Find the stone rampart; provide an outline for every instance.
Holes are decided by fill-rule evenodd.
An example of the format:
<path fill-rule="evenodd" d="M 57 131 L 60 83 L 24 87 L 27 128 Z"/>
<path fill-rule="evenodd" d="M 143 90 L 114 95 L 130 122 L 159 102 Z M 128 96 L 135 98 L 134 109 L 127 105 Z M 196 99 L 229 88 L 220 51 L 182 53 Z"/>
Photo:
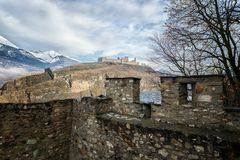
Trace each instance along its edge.
<path fill-rule="evenodd" d="M 141 119 L 134 117 L 117 114 L 108 112 L 99 114 L 98 109 L 102 107 L 104 111 L 108 111 L 109 102 L 108 100 L 104 106 L 104 100 L 89 98 L 83 98 L 81 103 L 78 107 L 74 109 L 73 115 L 71 148 L 70 151 L 70 160 L 91 159 L 130 159 L 128 160 L 137 159 L 135 160 L 144 159 L 154 160 L 161 159 L 171 159 L 175 160 L 180 159 L 208 159 L 215 160 L 236 158 L 236 157 L 240 156 L 238 150 L 240 139 L 238 132 L 217 132 L 207 128 L 198 128 L 186 127 L 181 125 L 177 125 L 157 122 L 150 119 Z M 78 118 L 80 114 L 82 118 Z"/>
<path fill-rule="evenodd" d="M 0 160 L 32 160 L 34 159 L 39 160 L 68 160 L 69 155 L 70 141 L 71 132 L 72 114 L 72 108 L 75 104 L 76 101 L 72 100 L 64 100 L 60 101 L 54 101 L 45 103 L 27 104 L 0 104 L 0 117 L 1 121 L 0 126 Z"/>
<path fill-rule="evenodd" d="M 149 159 L 153 160 L 162 159 L 209 159 L 213 160 L 228 159 L 235 159 L 239 157 L 240 138 L 238 130 L 233 130 L 217 131 L 207 127 L 189 127 L 182 125 L 158 122 L 150 118 L 140 118 L 129 115 L 123 115 L 111 112 L 114 104 L 112 98 L 100 98 L 84 97 L 80 102 L 76 100 L 65 100 L 34 104 L 1 104 L 0 113 L 1 123 L 0 134 L 0 155 L 2 159 L 7 160 L 11 159 L 22 160 L 34 159 L 41 160 L 45 159 L 58 160 L 75 160 L 90 159 L 103 160 L 107 159 L 111 160 L 118 159 L 141 159 L 145 160 Z"/>
<path fill-rule="evenodd" d="M 139 103 L 139 90 L 140 78 L 127 78 L 113 78 L 107 79 L 106 85 L 107 97 L 103 96 L 95 97 L 82 97 L 81 101 L 73 100 L 62 100 L 43 103 L 29 104 L 0 104 L 0 117 L 2 122 L 0 128 L 0 156 L 5 160 L 14 159 L 18 160 L 39 159 L 80 160 L 84 159 L 91 160 L 111 160 L 122 159 L 137 160 L 141 159 L 146 160 L 183 160 L 194 159 L 205 160 L 209 159 L 214 160 L 234 160 L 240 157 L 240 134 L 239 113 L 231 114 L 225 111 L 218 101 L 215 105 L 215 100 L 214 96 L 218 97 L 222 93 L 221 85 L 208 85 L 211 83 L 206 83 L 201 93 L 208 93 L 205 89 L 212 89 L 210 93 L 214 101 L 209 101 L 203 105 L 188 104 L 180 105 L 167 105 L 159 106 L 152 104 L 147 104 Z M 198 82 L 196 80 L 190 89 L 194 92 Z M 186 83 L 192 83 L 187 79 L 182 86 L 187 87 Z M 196 96 L 195 93 L 187 96 Z M 212 93 L 220 93 L 215 95 Z"/>

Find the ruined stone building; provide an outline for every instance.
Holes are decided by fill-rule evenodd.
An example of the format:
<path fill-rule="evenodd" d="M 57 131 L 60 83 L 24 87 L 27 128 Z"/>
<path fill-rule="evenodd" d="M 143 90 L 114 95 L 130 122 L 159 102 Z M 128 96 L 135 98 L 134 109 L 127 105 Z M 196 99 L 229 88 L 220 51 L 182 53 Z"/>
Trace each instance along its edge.
<path fill-rule="evenodd" d="M 168 106 L 181 105 L 208 106 L 216 106 L 221 107 L 223 106 L 223 102 L 222 97 L 224 96 L 223 93 L 223 82 L 224 76 L 220 75 L 204 75 L 200 76 L 171 76 L 161 77 L 161 81 L 163 96 L 163 105 L 170 105 Z"/>
<path fill-rule="evenodd" d="M 34 159 L 41 160 L 82 160 L 86 159 L 105 160 L 107 159 L 112 160 L 140 160 L 186 160 L 190 159 L 233 160 L 239 158 L 240 136 L 239 114 L 235 113 L 225 112 L 221 98 L 223 91 L 222 76 L 214 75 L 210 76 L 174 77 L 162 77 L 162 96 L 163 100 L 161 106 L 150 103 L 141 103 L 139 97 L 141 79 L 132 77 L 114 78 L 107 78 L 105 83 L 106 91 L 106 96 L 96 97 L 84 97 L 80 99 L 74 99 L 58 100 L 42 103 L 14 104 L 0 104 L 0 157 L 4 160 L 30 160 Z"/>
<path fill-rule="evenodd" d="M 136 58 L 132 59 L 134 60 L 129 60 L 129 57 L 121 57 L 123 58 L 118 57 L 117 59 L 112 59 L 105 57 L 100 57 L 99 59 L 98 57 L 98 62 L 101 63 L 107 62 L 116 63 L 129 64 L 134 65 L 138 65 L 141 63 L 137 62 Z"/>

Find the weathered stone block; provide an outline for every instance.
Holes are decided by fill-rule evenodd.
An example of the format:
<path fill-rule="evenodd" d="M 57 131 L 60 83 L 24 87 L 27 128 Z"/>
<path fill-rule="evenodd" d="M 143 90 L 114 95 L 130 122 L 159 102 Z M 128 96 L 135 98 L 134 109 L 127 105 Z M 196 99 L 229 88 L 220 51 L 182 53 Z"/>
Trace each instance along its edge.
<path fill-rule="evenodd" d="M 198 95 L 197 101 L 202 102 L 210 102 L 208 103 L 212 102 L 212 96 L 208 95 Z"/>

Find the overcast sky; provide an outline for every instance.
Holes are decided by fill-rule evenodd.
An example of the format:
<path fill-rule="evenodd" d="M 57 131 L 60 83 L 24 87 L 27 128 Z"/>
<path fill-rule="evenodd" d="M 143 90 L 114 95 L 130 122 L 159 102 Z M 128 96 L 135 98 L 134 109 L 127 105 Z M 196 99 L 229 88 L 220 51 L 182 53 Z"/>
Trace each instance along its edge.
<path fill-rule="evenodd" d="M 148 37 L 155 32 L 162 32 L 164 23 L 167 17 L 164 11 L 166 4 L 165 0 L 0 0 L 0 34 L 21 48 L 29 50 L 54 50 L 64 55 L 71 56 L 80 59 L 84 58 L 89 59 L 95 59 L 100 56 L 120 56 L 127 55 L 130 57 L 144 58 L 150 53 Z"/>

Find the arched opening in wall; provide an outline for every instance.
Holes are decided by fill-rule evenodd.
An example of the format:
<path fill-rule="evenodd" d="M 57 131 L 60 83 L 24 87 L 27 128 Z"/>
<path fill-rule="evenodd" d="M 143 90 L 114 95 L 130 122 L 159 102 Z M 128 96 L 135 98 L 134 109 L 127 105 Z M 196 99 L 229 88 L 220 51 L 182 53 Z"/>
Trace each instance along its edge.
<path fill-rule="evenodd" d="M 182 104 L 193 104 L 194 98 L 194 94 L 195 84 L 193 83 L 180 83 L 179 90 L 179 103 Z"/>

